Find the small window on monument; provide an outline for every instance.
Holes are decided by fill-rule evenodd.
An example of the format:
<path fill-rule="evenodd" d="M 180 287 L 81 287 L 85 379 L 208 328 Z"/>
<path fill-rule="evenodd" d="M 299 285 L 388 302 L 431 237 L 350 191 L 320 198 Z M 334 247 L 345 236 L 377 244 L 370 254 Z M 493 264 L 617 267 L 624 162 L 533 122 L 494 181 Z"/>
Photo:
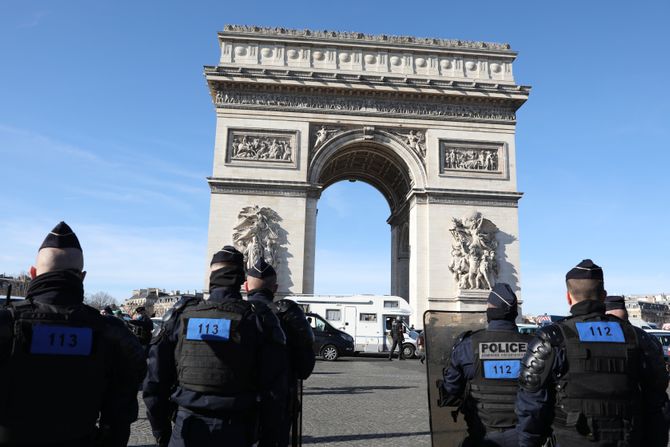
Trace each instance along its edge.
<path fill-rule="evenodd" d="M 331 321 L 340 321 L 341 319 L 341 311 L 338 309 L 327 309 L 326 312 L 326 320 Z"/>

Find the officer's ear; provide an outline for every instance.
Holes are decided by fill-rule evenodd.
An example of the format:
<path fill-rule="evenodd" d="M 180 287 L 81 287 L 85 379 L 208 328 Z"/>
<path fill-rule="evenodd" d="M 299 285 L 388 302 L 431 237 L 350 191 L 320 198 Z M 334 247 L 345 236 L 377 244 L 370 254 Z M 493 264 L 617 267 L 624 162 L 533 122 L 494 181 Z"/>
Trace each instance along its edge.
<path fill-rule="evenodd" d="M 244 285 L 244 288 L 245 292 L 249 293 L 247 292 L 249 292 L 248 283 L 246 280 L 243 285 Z"/>
<path fill-rule="evenodd" d="M 272 292 L 275 293 L 276 293 L 278 288 L 278 284 L 276 283 L 275 283 L 272 288 Z"/>
<path fill-rule="evenodd" d="M 31 266 L 29 270 L 29 272 L 31 279 L 35 279 L 35 278 L 37 275 L 36 271 L 36 267 L 35 266 Z"/>
<path fill-rule="evenodd" d="M 569 291 L 567 291 L 566 294 L 567 301 L 570 307 L 573 305 L 572 299 Z"/>

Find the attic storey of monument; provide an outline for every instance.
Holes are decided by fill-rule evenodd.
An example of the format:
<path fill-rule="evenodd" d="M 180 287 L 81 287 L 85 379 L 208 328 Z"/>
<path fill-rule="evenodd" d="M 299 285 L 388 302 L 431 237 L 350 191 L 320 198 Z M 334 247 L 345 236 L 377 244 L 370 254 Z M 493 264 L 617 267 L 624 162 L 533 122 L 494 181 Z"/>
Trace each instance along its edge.
<path fill-rule="evenodd" d="M 522 194 L 516 191 L 515 111 L 526 101 L 531 88 L 515 84 L 511 66 L 517 55 L 508 45 L 447 40 L 236 26 L 228 26 L 218 35 L 221 51 L 218 66 L 205 66 L 205 74 L 217 115 L 213 175 L 208 179 L 211 189 L 209 254 L 231 241 L 243 210 L 266 208 L 274 213 L 273 230 L 265 241 L 259 230 L 247 231 L 245 250 L 254 249 L 250 256 L 263 256 L 265 245 L 280 275 L 288 279 L 281 293 L 313 293 L 317 201 L 324 188 L 343 179 L 363 180 L 380 190 L 390 207 L 392 293 L 407 298 L 412 306 L 417 323 L 425 309 L 482 309 L 485 293 L 482 288 L 500 280 L 519 288 L 518 202 Z"/>

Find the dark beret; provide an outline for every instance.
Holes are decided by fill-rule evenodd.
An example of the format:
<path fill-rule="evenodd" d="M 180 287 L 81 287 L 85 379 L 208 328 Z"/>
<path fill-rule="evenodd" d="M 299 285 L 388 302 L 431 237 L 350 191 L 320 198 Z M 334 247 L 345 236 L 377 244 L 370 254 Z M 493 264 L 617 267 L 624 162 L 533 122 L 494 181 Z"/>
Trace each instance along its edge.
<path fill-rule="evenodd" d="M 73 231 L 65 222 L 62 221 L 56 225 L 46 237 L 39 249 L 40 250 L 46 248 L 62 248 L 60 249 L 73 248 L 82 251 L 78 238 Z"/>
<path fill-rule="evenodd" d="M 566 275 L 566 280 L 573 279 L 586 279 L 603 280 L 603 271 L 601 267 L 593 263 L 593 261 L 589 259 L 585 259 L 576 266 L 569 271 Z"/>
<path fill-rule="evenodd" d="M 219 251 L 214 254 L 211 261 L 210 265 L 217 263 L 225 263 L 223 262 L 241 264 L 244 262 L 244 257 L 242 253 L 232 246 L 226 245 Z"/>
<path fill-rule="evenodd" d="M 488 303 L 498 308 L 512 308 L 517 306 L 517 298 L 511 287 L 508 284 L 500 282 L 502 283 L 496 283 L 489 294 L 488 299 Z"/>
<path fill-rule="evenodd" d="M 625 298 L 622 296 L 606 296 L 605 302 L 606 310 L 608 311 L 610 310 L 625 309 Z"/>
<path fill-rule="evenodd" d="M 276 276 L 276 272 L 273 267 L 269 264 L 261 257 L 247 272 L 247 276 L 249 276 L 261 279 Z"/>

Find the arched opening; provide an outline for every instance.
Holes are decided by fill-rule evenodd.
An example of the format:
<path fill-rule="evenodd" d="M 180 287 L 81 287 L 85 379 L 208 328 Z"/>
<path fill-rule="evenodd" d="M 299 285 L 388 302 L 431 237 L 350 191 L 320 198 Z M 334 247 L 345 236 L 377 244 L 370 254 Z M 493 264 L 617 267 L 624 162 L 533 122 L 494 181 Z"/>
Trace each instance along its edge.
<path fill-rule="evenodd" d="M 376 188 L 363 181 L 340 181 L 327 187 L 321 195 L 318 204 L 316 239 L 314 294 L 320 295 L 343 294 L 390 294 L 391 274 L 391 234 L 386 220 L 390 210 L 388 203 Z"/>
<path fill-rule="evenodd" d="M 323 222 L 338 217 L 320 214 L 317 218 L 315 273 L 315 293 L 367 293 L 399 295 L 409 301 L 409 273 L 410 257 L 409 234 L 409 214 L 406 203 L 417 183 L 416 178 L 423 179 L 423 173 L 416 168 L 423 165 L 413 159 L 412 152 L 390 135 L 382 131 L 370 132 L 347 132 L 333 139 L 316 153 L 310 164 L 310 180 L 324 188 L 318 206 L 325 213 L 338 212 L 332 209 L 332 195 L 338 196 L 336 200 L 351 201 L 349 210 L 358 209 L 350 219 L 361 227 L 357 229 L 349 222 L 341 222 L 338 229 L 342 234 L 325 233 L 331 223 Z M 383 214 L 375 200 L 376 189 L 386 200 L 385 230 L 381 229 L 379 222 Z M 369 237 L 356 245 L 357 231 L 363 234 L 372 231 Z M 332 284 L 333 278 L 325 279 L 331 269 L 340 273 L 336 276 L 338 283 Z M 345 180 L 361 185 L 350 187 L 346 186 Z M 379 280 L 386 280 L 387 287 L 380 287 Z M 347 285 L 347 275 L 352 276 L 351 284 Z M 377 248 L 384 242 L 385 249 Z"/>

